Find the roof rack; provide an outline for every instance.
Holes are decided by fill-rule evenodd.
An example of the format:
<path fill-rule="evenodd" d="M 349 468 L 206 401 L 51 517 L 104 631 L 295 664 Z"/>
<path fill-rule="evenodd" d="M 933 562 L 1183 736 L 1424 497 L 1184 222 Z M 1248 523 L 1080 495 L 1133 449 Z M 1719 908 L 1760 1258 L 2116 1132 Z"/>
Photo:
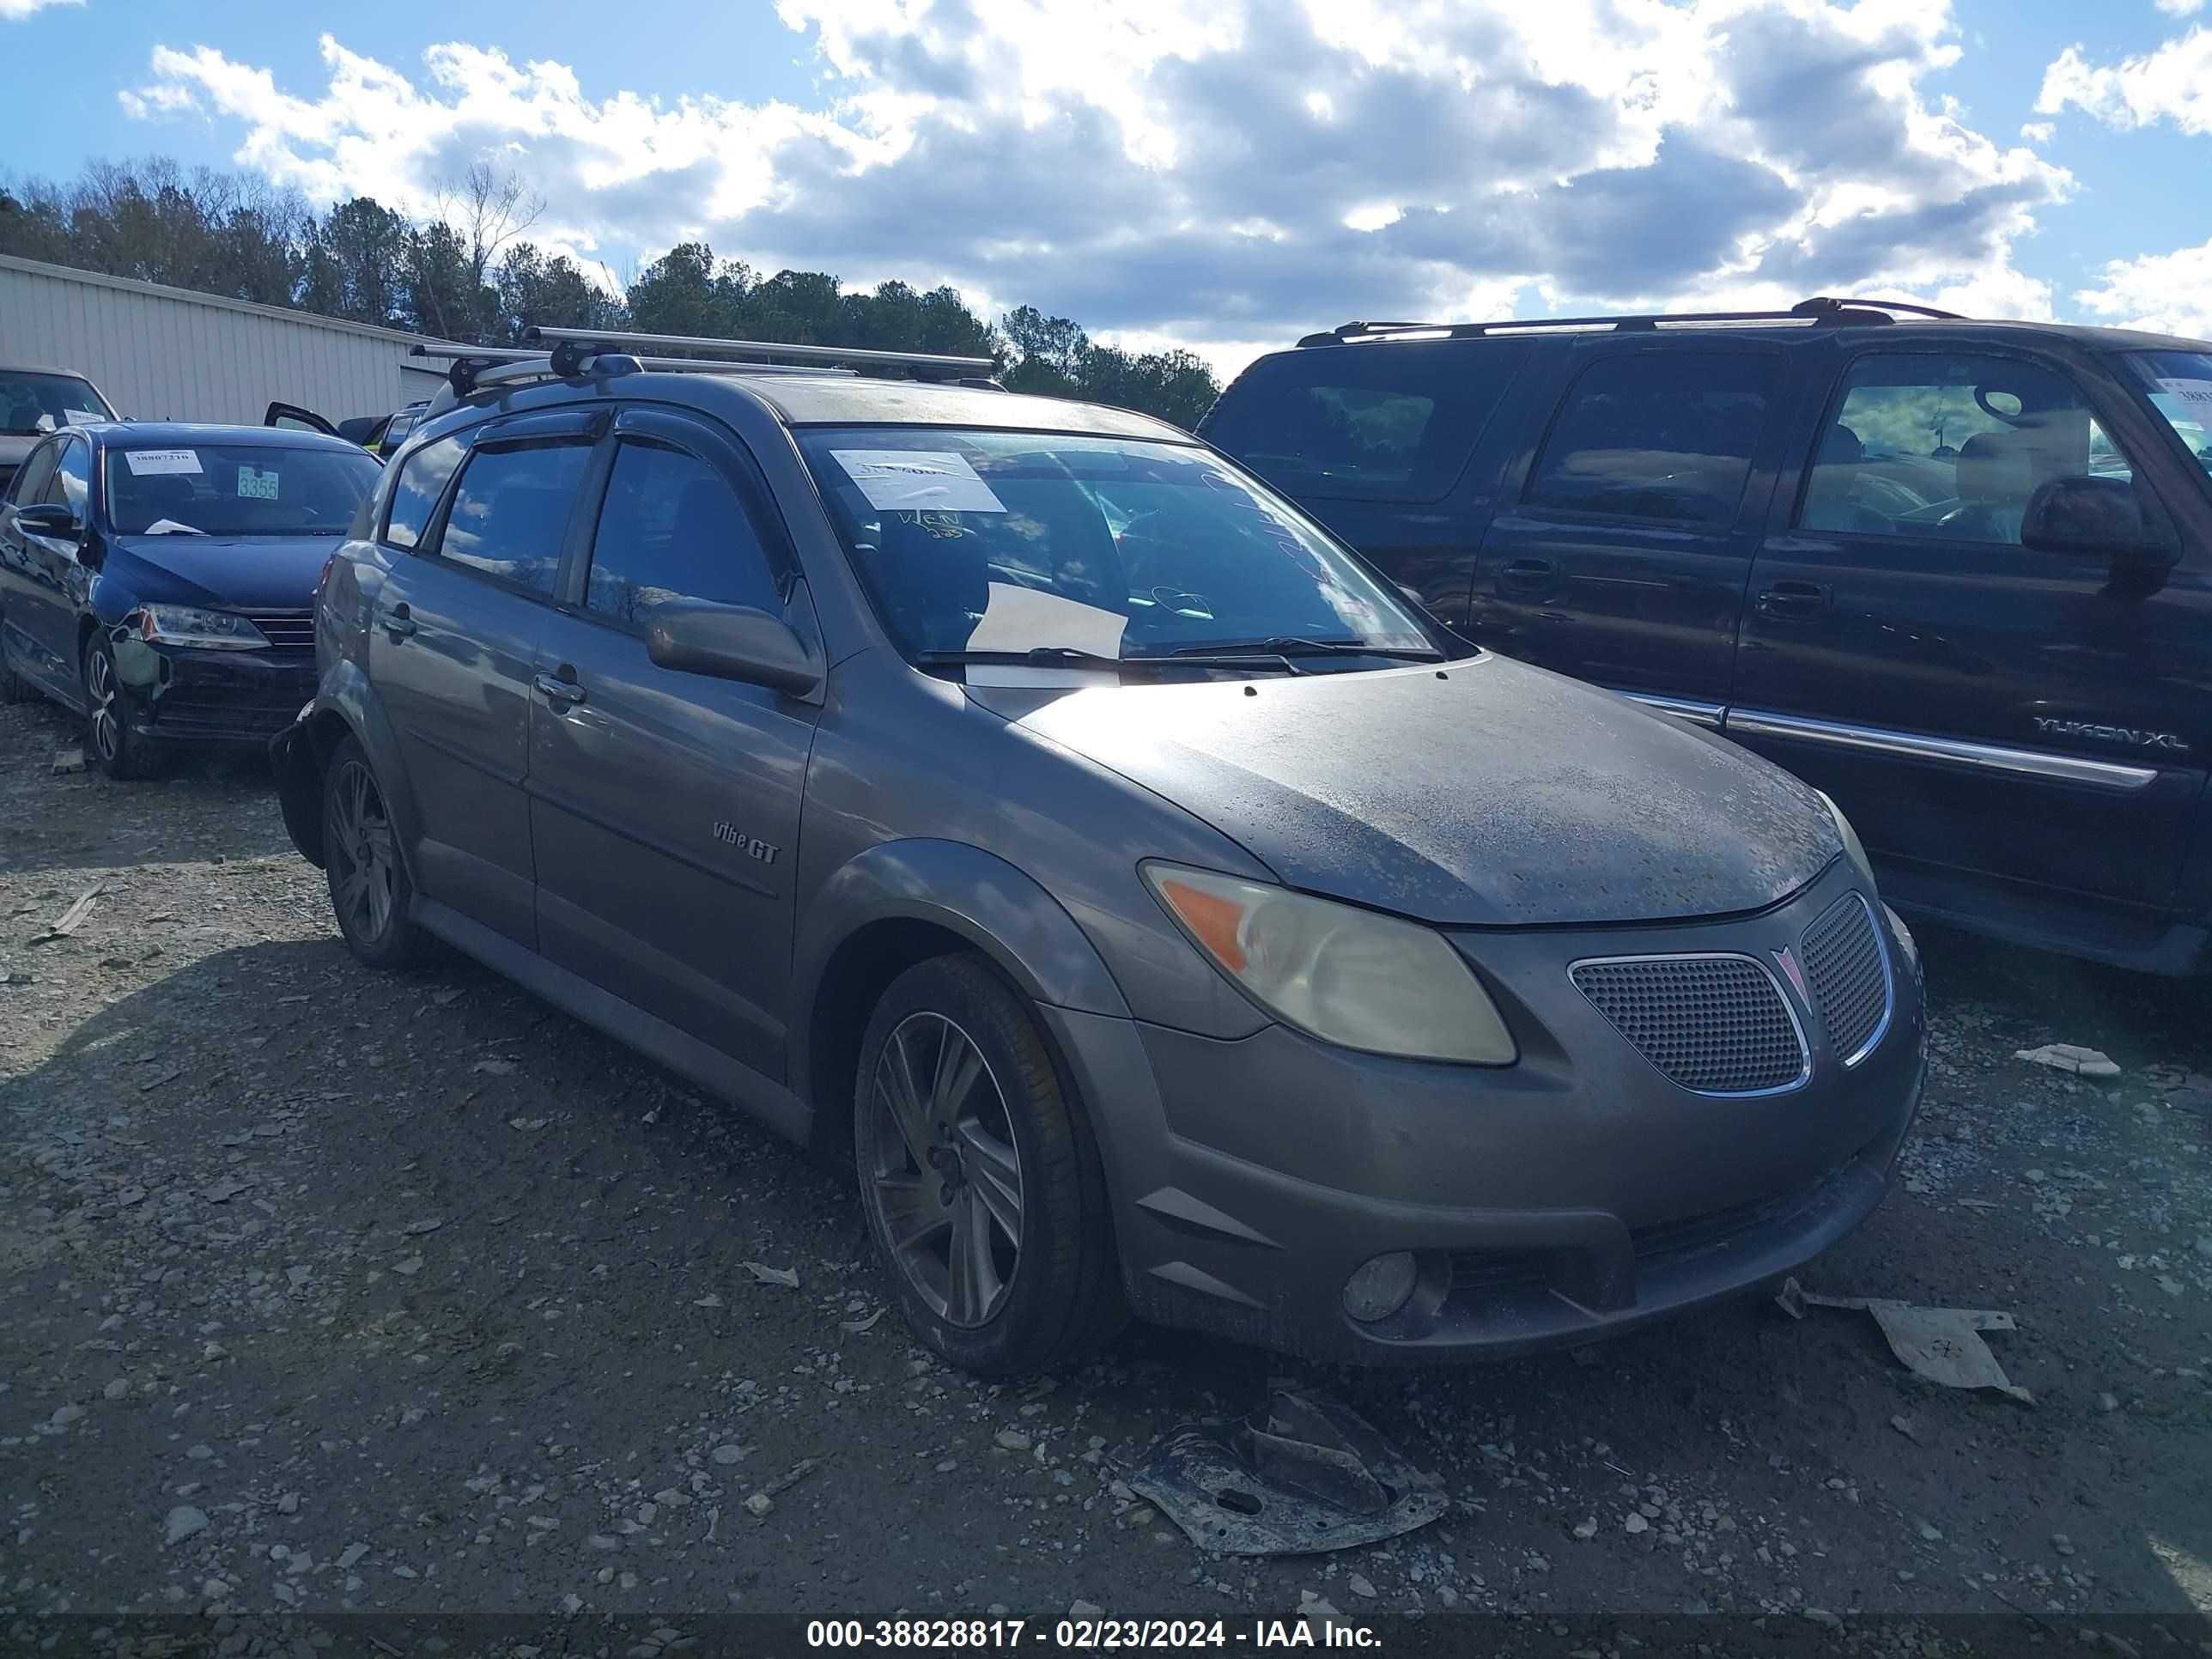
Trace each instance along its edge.
<path fill-rule="evenodd" d="M 918 378 L 988 377 L 998 367 L 991 358 L 624 331 L 594 331 L 561 327 L 533 327 L 524 331 L 523 340 L 532 343 L 570 343 L 603 352 L 621 352 L 641 347 L 714 352 L 731 357 L 757 360 L 771 367 L 775 359 L 789 359 L 801 364 L 823 364 L 836 367 L 864 366 L 904 368 L 916 372 Z M 720 372 L 727 372 L 731 365 L 722 364 Z"/>
<path fill-rule="evenodd" d="M 1559 318 L 1514 319 L 1474 324 L 1353 321 L 1330 331 L 1304 336 L 1296 344 L 1309 347 L 1402 337 L 1465 338 L 1515 332 L 1641 331 L 1684 326 L 1778 323 L 1802 325 L 1884 325 L 1896 321 L 1891 313 L 1904 313 L 1940 320 L 1966 320 L 1960 314 L 1904 301 L 1814 295 L 1784 311 L 1747 311 Z"/>

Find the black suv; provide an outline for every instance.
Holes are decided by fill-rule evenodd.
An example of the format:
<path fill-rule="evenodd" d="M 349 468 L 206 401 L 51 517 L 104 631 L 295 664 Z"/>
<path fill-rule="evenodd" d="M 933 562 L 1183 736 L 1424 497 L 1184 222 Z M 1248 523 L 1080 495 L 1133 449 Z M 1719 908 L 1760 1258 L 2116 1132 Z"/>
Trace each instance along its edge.
<path fill-rule="evenodd" d="M 1998 937 L 2148 970 L 2181 975 L 2212 967 L 2212 813 L 2205 787 L 2212 725 L 2212 344 L 2118 330 L 1967 319 L 1883 301 L 1811 300 L 1790 311 L 1477 325 L 1349 324 L 1258 360 L 1223 394 L 1200 434 L 1297 500 L 1453 627 L 1484 646 L 1620 691 L 1736 738 L 1831 793 L 1857 828 L 1898 907 Z"/>

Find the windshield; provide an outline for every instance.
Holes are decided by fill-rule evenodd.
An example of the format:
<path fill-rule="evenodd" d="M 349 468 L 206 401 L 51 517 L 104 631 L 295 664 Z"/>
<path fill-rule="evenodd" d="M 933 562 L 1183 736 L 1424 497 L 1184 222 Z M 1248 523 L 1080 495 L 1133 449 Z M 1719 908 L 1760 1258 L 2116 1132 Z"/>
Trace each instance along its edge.
<path fill-rule="evenodd" d="M 377 462 L 363 452 L 321 447 L 204 444 L 111 447 L 106 457 L 107 506 L 111 527 L 120 534 L 199 534 L 228 537 L 340 535 L 380 475 Z"/>
<path fill-rule="evenodd" d="M 909 659 L 936 653 L 1062 651 L 1133 659 L 1255 648 L 1300 658 L 1329 656 L 1339 667 L 1381 666 L 1367 652 L 1437 654 L 1437 642 L 1406 603 L 1289 505 L 1202 449 L 1170 443 L 1055 434 L 905 428 L 804 431 L 799 445 L 879 615 Z"/>
<path fill-rule="evenodd" d="M 2212 354 L 2161 351 L 2128 354 L 2128 362 L 2146 386 L 2148 400 L 2208 472 L 2212 472 Z"/>
<path fill-rule="evenodd" d="M 88 383 L 79 377 L 0 369 L 0 431 L 9 436 L 30 435 L 68 425 L 84 425 L 113 419 L 113 410 Z"/>

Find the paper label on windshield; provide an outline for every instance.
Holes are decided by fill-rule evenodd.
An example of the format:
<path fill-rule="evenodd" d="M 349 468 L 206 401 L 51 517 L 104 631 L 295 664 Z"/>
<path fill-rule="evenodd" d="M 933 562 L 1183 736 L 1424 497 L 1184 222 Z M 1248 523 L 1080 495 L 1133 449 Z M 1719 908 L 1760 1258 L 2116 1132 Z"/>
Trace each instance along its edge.
<path fill-rule="evenodd" d="M 242 465 L 239 467 L 235 494 L 240 498 L 276 501 L 279 495 L 279 471 L 275 469 L 259 471 L 249 465 Z"/>
<path fill-rule="evenodd" d="M 872 507 L 880 510 L 1002 513 L 1008 511 L 961 454 L 947 452 L 853 450 L 831 452 L 833 457 L 861 490 Z"/>
<path fill-rule="evenodd" d="M 986 610 L 967 640 L 967 649 L 1019 653 L 1040 647 L 1066 647 L 1109 659 L 1121 657 L 1126 616 L 1017 584 L 990 582 Z M 1017 687 L 1069 687 L 1117 682 L 1115 671 L 1044 664 L 1036 665 L 973 664 L 964 674 L 968 684 Z"/>
<path fill-rule="evenodd" d="M 2159 392 L 2180 400 L 2201 422 L 2212 426 L 2212 380 L 2188 378 L 2160 378 L 2155 382 Z"/>
<path fill-rule="evenodd" d="M 125 451 L 125 462 L 133 476 L 199 475 L 204 471 L 197 451 L 190 449 L 146 449 Z"/>
<path fill-rule="evenodd" d="M 64 423 L 81 427 L 100 422 L 108 418 L 96 412 L 82 410 L 70 409 L 64 411 Z"/>

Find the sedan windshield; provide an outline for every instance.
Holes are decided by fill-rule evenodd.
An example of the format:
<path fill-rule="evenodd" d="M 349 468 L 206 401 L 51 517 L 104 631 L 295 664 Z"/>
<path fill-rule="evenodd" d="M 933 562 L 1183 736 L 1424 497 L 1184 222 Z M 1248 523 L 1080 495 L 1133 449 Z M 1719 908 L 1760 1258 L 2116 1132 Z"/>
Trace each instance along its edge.
<path fill-rule="evenodd" d="M 839 533 L 886 625 L 910 659 L 937 662 L 966 655 L 1137 659 L 1263 657 L 1306 672 L 1322 666 L 1376 667 L 1393 656 L 1427 659 L 1443 653 L 1408 605 L 1286 502 L 1202 449 L 1170 443 L 1056 434 L 906 428 L 805 431 L 799 442 Z"/>
<path fill-rule="evenodd" d="M 264 444 L 201 443 L 110 448 L 106 459 L 107 507 L 112 529 L 120 534 L 197 534 L 226 537 L 340 535 L 380 475 L 378 463 L 363 451 Z"/>
<path fill-rule="evenodd" d="M 85 425 L 113 419 L 113 411 L 88 382 L 74 376 L 0 368 L 0 433 L 11 436 L 26 436 L 69 425 Z"/>
<path fill-rule="evenodd" d="M 2208 472 L 2212 472 L 2212 354 L 2161 351 L 2128 354 L 2129 362 L 2146 388 L 2148 400 Z"/>

